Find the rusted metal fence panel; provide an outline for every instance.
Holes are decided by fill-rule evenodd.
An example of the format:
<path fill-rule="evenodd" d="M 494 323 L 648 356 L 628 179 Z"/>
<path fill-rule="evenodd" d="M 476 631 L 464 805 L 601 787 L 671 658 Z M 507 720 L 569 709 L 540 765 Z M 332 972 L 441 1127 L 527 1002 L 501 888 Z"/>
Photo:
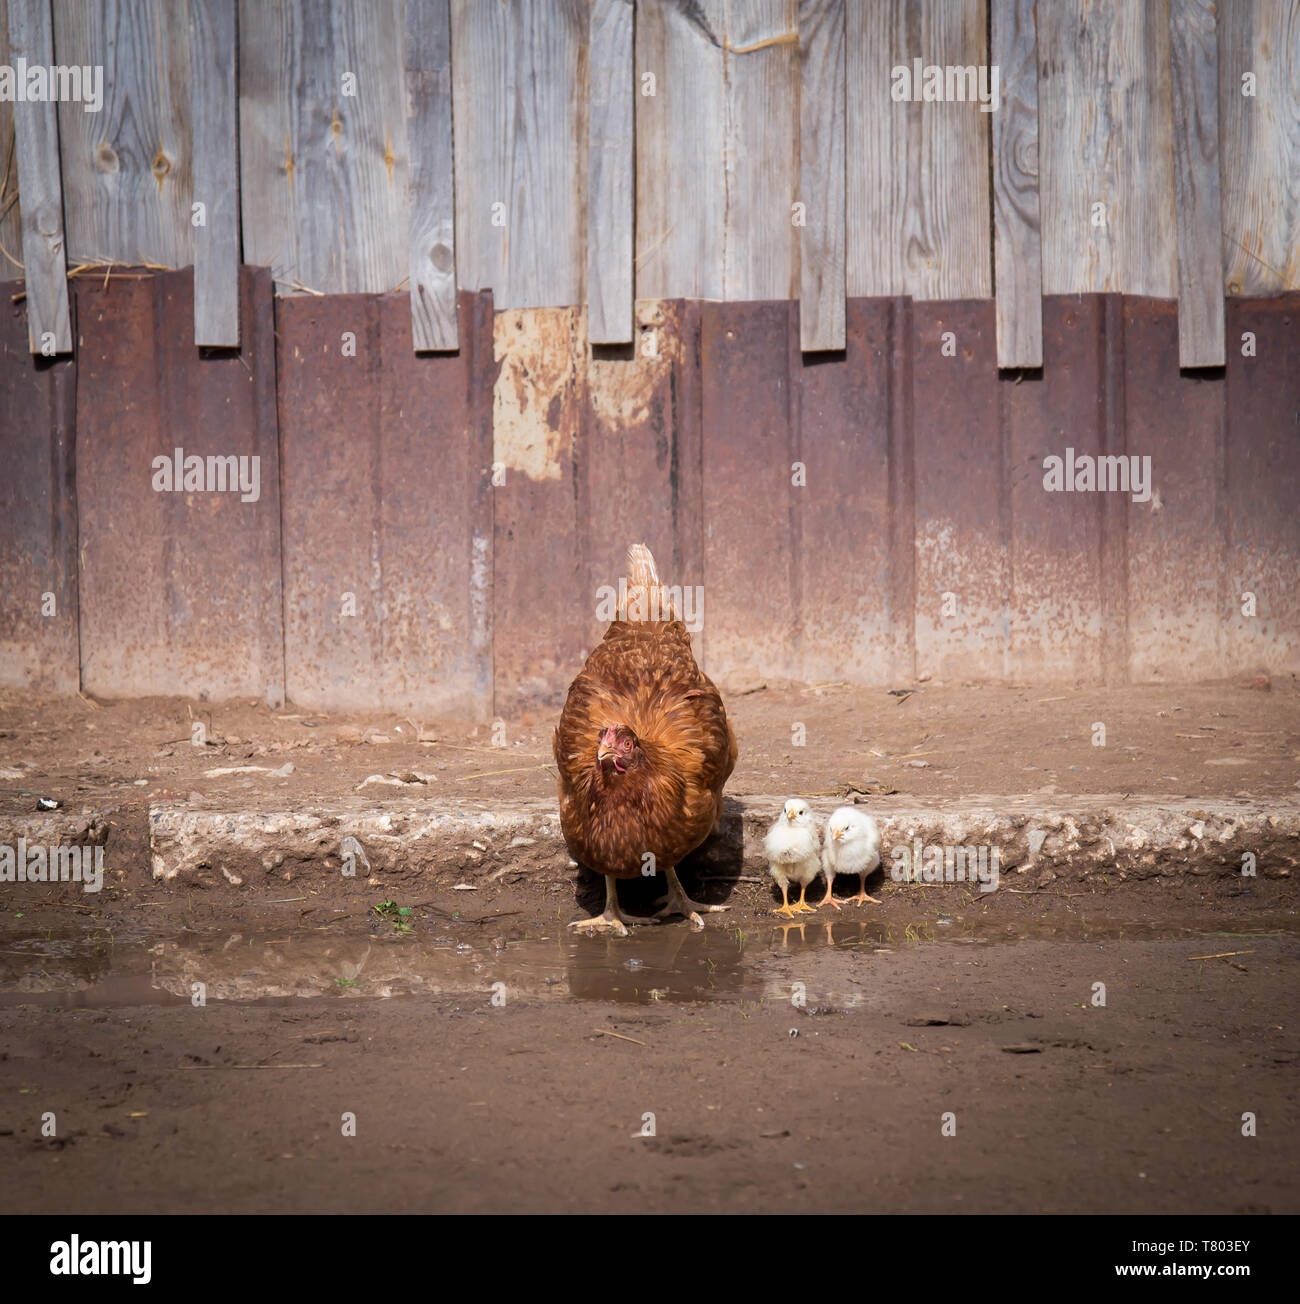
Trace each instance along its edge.
<path fill-rule="evenodd" d="M 998 375 L 991 301 L 849 300 L 844 353 L 801 356 L 796 302 L 639 302 L 634 347 L 588 352 L 581 309 L 493 310 L 487 290 L 458 298 L 459 353 L 415 356 L 405 295 L 273 300 L 268 272 L 244 269 L 240 354 L 189 345 L 190 273 L 76 279 L 77 361 L 54 364 L 26 355 L 21 307 L 11 305 L 0 331 L 0 449 L 5 459 L 0 585 L 1 683 L 66 693 L 81 685 L 100 695 L 289 696 L 306 706 L 490 718 L 531 727 L 530 710 L 554 705 L 604 626 L 600 587 L 618 583 L 628 542 L 648 541 L 668 583 L 690 587 L 697 651 L 713 675 L 902 684 L 916 676 L 1037 682 L 1181 681 L 1300 668 L 1300 370 L 1300 295 L 1230 303 L 1227 372 L 1179 372 L 1176 304 L 1110 295 L 1044 299 L 1044 369 Z"/>
<path fill-rule="evenodd" d="M 1228 301 L 1226 396 L 1227 572 L 1224 641 L 1225 670 L 1235 673 L 1267 668 L 1276 673 L 1296 673 L 1300 663 L 1300 293 L 1267 299 Z"/>
<path fill-rule="evenodd" d="M 588 596 L 584 636 L 588 647 L 603 636 L 605 626 L 594 606 L 601 586 L 615 586 L 624 574 L 627 544 L 644 541 L 654 553 L 663 581 L 669 585 L 688 586 L 703 586 L 699 424 L 699 308 L 684 301 L 644 301 L 636 306 L 636 345 L 625 354 L 599 353 L 589 363 L 587 420 L 577 467 L 578 520 L 585 589 Z"/>
<path fill-rule="evenodd" d="M 847 303 L 845 352 L 800 358 L 795 340 L 792 360 L 796 370 L 797 445 L 792 457 L 804 465 L 805 485 L 790 490 L 797 510 L 798 543 L 793 562 L 802 604 L 797 668 L 802 679 L 815 680 L 849 679 L 881 683 L 912 669 L 898 664 L 895 623 L 911 626 L 912 606 L 909 576 L 900 574 L 891 544 L 891 476 L 894 460 L 908 452 L 895 446 L 891 407 L 901 396 L 890 387 L 896 329 L 896 300 L 855 298 Z"/>
<path fill-rule="evenodd" d="M 283 299 L 277 305 L 284 527 L 286 685 L 291 700 L 314 708 L 374 708 L 485 717 L 491 709 L 491 555 L 491 292 L 459 295 L 459 352 L 446 355 L 414 355 L 409 300 L 403 295 Z"/>
<path fill-rule="evenodd" d="M 997 386 L 1006 474 L 1005 490 L 987 510 L 1001 514 L 1007 546 L 1008 676 L 1018 680 L 1081 678 L 1095 680 L 1101 675 L 1102 586 L 1123 582 L 1125 577 L 1101 575 L 1100 506 L 1096 493 L 1078 491 L 1054 478 L 1081 457 L 1096 459 L 1101 449 L 1103 412 L 1099 401 L 1105 360 L 1101 300 L 1051 297 L 1042 301 L 1044 368 L 1038 372 L 1004 374 Z"/>
<path fill-rule="evenodd" d="M 916 515 L 916 643 L 918 671 L 949 679 L 1002 678 L 1005 672 L 1008 637 L 1006 618 L 1009 578 L 1003 505 L 1007 475 L 999 434 L 994 301 L 914 302 L 912 339 L 915 507 Z"/>
<path fill-rule="evenodd" d="M 1178 306 L 1173 300 L 1124 299 L 1124 394 L 1129 472 L 1150 481 L 1127 496 L 1128 604 L 1129 679 L 1141 682 L 1216 677 L 1223 673 L 1223 638 L 1230 614 L 1223 591 L 1225 555 L 1224 390 L 1222 375 L 1180 372 Z"/>
<path fill-rule="evenodd" d="M 794 676 L 803 600 L 795 561 L 799 548 L 796 496 L 791 398 L 791 334 L 795 306 L 782 300 L 742 303 L 707 303 L 702 306 L 703 487 L 707 605 L 703 644 L 707 672 L 726 679 L 742 671 L 763 676 Z"/>
<path fill-rule="evenodd" d="M 581 558 L 575 459 L 588 401 L 584 318 L 580 309 L 511 310 L 497 314 L 494 322 L 493 473 L 494 549 L 493 554 L 494 698 L 497 715 L 511 716 L 526 703 L 560 703 L 589 648 L 582 635 L 595 606 L 595 596 L 587 590 Z"/>
<path fill-rule="evenodd" d="M 241 351 L 202 352 L 192 345 L 193 277 L 190 271 L 75 281 L 78 322 L 76 452 L 80 546 L 80 636 L 83 688 L 106 697 L 177 694 L 213 699 L 254 694 L 275 705 L 283 701 L 279 472 L 276 427 L 272 284 L 267 271 L 245 267 L 241 289 Z"/>
<path fill-rule="evenodd" d="M 38 693 L 76 693 L 79 683 L 76 564 L 77 530 L 74 460 L 76 365 L 71 359 L 45 359 L 29 354 L 24 304 L 13 300 L 24 287 L 12 281 L 0 287 L 0 495 L 0 686 L 21 686 Z"/>

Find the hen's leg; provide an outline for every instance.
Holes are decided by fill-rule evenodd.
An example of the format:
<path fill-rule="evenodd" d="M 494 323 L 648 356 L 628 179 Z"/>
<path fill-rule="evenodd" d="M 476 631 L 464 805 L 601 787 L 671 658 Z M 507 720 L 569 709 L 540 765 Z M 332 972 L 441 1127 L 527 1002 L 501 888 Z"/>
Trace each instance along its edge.
<path fill-rule="evenodd" d="M 849 899 L 848 903 L 857 904 L 862 904 L 866 902 L 871 902 L 877 904 L 883 904 L 879 900 L 867 894 L 865 889 L 865 885 L 867 874 L 863 873 L 859 875 L 860 881 L 860 890 L 858 895 Z"/>
<path fill-rule="evenodd" d="M 616 880 L 610 876 L 605 876 L 606 888 L 606 904 L 604 912 L 599 916 L 573 921 L 567 926 L 584 931 L 608 931 L 624 938 L 630 934 L 618 908 Z"/>
<path fill-rule="evenodd" d="M 698 912 L 715 912 L 727 910 L 729 906 L 717 905 L 708 905 L 696 902 L 688 897 L 681 885 L 674 868 L 670 867 L 666 871 L 668 882 L 668 891 L 664 904 L 653 917 L 657 920 L 670 915 L 684 915 L 691 923 L 693 928 L 702 929 L 704 924 Z"/>

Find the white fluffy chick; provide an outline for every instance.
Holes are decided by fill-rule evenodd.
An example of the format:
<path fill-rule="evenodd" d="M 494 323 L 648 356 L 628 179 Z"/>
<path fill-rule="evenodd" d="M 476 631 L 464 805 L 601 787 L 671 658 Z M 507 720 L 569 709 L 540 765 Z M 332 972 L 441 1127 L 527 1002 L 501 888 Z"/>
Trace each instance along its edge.
<path fill-rule="evenodd" d="M 836 873 L 856 873 L 860 878 L 860 894 L 848 900 L 852 903 L 880 902 L 865 892 L 865 879 L 880 863 L 880 836 L 877 824 L 871 816 L 852 807 L 845 806 L 834 811 L 827 821 L 822 859 L 822 869 L 826 877 L 826 894 L 818 908 L 829 903 L 838 910 L 841 904 L 832 897 L 833 880 Z"/>
<path fill-rule="evenodd" d="M 820 840 L 810 807 L 801 799 L 790 799 L 785 803 L 782 814 L 770 828 L 765 838 L 764 849 L 769 865 L 769 872 L 783 892 L 783 905 L 773 912 L 791 917 L 798 912 L 812 912 L 813 908 L 805 900 L 807 888 L 819 871 Z M 788 899 L 788 889 L 791 881 L 801 886 L 801 894 L 798 902 L 792 905 Z"/>

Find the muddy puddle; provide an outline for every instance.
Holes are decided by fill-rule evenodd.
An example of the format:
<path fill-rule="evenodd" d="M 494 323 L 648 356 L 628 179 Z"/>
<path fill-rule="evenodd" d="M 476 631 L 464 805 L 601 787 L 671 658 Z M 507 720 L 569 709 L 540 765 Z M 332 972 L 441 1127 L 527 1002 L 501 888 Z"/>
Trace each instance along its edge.
<path fill-rule="evenodd" d="M 0 1007 L 100 1008 L 204 1002 L 280 1005 L 306 1001 L 458 996 L 616 1001 L 630 1003 L 788 1000 L 799 965 L 850 955 L 859 962 L 906 947 L 988 947 L 1040 940 L 1101 944 L 1115 940 L 1205 939 L 1207 953 L 1226 950 L 1242 937 L 1300 933 L 1300 919 L 1291 911 L 1257 917 L 1228 933 L 1221 917 L 1169 922 L 1073 914 L 1050 922 L 942 915 L 907 924 L 851 919 L 712 925 L 701 933 L 676 925 L 637 928 L 629 939 L 584 936 L 562 929 L 514 937 L 485 935 L 481 927 L 419 933 L 383 923 L 366 935 L 339 935 L 326 931 L 285 935 L 189 931 L 169 937 L 52 930 L 0 932 Z M 859 980 L 845 975 L 839 985 L 822 989 L 819 1001 L 829 1009 L 854 1009 L 865 1001 Z"/>

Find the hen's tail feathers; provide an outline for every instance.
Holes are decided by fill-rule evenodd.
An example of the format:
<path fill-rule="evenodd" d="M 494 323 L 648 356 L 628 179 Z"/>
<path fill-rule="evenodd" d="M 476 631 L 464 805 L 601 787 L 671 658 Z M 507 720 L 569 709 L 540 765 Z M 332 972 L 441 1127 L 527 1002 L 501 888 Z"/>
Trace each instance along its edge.
<path fill-rule="evenodd" d="M 629 546 L 627 553 L 626 604 L 621 604 L 620 617 L 625 620 L 671 621 L 679 618 L 671 599 L 671 590 L 662 584 L 650 549 L 645 544 L 637 543 Z"/>

